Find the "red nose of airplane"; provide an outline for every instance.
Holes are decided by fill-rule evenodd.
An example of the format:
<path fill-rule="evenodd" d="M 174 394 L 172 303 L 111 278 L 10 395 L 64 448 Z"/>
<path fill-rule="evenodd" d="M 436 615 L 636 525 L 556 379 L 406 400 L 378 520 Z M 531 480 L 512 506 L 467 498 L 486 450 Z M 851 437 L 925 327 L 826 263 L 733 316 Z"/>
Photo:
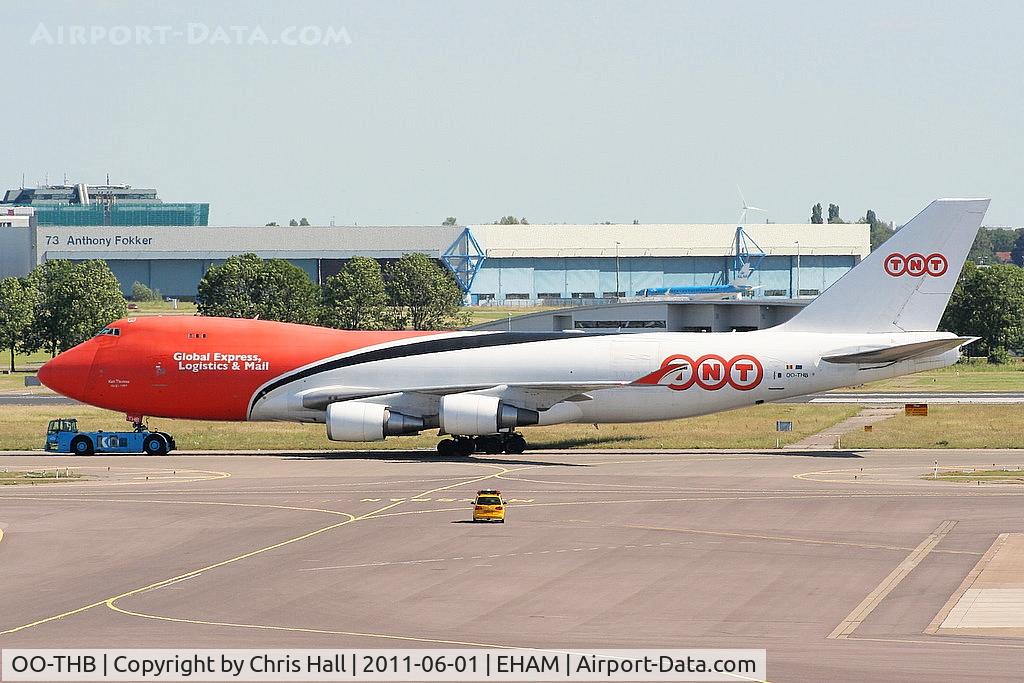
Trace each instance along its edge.
<path fill-rule="evenodd" d="M 69 397 L 81 400 L 85 394 L 96 351 L 95 345 L 90 342 L 86 342 L 60 354 L 43 365 L 37 373 L 38 378 L 41 383 L 56 392 Z"/>

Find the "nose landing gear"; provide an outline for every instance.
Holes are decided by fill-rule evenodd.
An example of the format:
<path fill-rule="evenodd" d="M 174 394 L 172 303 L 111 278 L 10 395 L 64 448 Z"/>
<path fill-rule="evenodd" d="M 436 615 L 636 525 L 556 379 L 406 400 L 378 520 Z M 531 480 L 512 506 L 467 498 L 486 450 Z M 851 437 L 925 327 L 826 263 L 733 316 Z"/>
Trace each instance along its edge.
<path fill-rule="evenodd" d="M 440 441 L 437 445 L 437 450 L 440 455 L 448 457 L 455 456 L 467 457 L 477 452 L 489 454 L 522 454 L 528 445 L 521 433 L 513 432 L 490 435 L 476 436 L 458 436 Z"/>

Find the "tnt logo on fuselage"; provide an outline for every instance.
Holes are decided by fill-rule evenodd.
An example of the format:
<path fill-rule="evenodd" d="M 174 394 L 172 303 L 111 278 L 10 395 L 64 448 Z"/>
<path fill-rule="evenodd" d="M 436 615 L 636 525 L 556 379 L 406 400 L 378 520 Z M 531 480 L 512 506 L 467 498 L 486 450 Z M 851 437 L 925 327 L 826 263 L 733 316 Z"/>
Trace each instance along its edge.
<path fill-rule="evenodd" d="M 695 360 L 686 354 L 675 354 L 665 359 L 658 371 L 636 380 L 636 384 L 659 384 L 678 391 L 686 390 L 693 386 L 710 391 L 715 391 L 728 386 L 741 391 L 747 391 L 759 385 L 764 375 L 763 366 L 757 358 L 748 354 L 740 354 L 728 360 L 718 354 L 705 354 Z"/>
<path fill-rule="evenodd" d="M 945 256 L 939 253 L 933 253 L 927 256 L 917 253 L 913 253 L 905 256 L 894 252 L 886 257 L 884 264 L 884 269 L 887 274 L 894 277 L 899 277 L 903 275 L 908 275 L 915 277 L 926 275 L 937 277 L 944 275 L 948 269 L 948 262 Z"/>

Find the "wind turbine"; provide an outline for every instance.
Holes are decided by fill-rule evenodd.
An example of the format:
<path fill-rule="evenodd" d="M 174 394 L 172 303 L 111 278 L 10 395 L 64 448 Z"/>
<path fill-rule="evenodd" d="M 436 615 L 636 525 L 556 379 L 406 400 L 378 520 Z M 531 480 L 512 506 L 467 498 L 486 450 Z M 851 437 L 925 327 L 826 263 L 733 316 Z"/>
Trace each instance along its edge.
<path fill-rule="evenodd" d="M 765 209 L 753 206 L 747 204 L 741 188 L 737 184 L 737 189 L 741 199 L 742 208 L 734 239 L 734 249 L 732 283 L 737 284 L 746 284 L 755 270 L 766 255 L 762 248 L 744 231 L 748 211 L 757 211 L 767 214 Z M 761 287 L 755 287 L 751 289 L 758 289 Z"/>
<path fill-rule="evenodd" d="M 742 208 L 739 221 L 739 225 L 741 226 L 746 224 L 747 211 L 758 211 L 767 214 L 767 210 L 757 207 L 747 205 L 745 198 L 739 185 L 737 187 L 741 200 Z"/>

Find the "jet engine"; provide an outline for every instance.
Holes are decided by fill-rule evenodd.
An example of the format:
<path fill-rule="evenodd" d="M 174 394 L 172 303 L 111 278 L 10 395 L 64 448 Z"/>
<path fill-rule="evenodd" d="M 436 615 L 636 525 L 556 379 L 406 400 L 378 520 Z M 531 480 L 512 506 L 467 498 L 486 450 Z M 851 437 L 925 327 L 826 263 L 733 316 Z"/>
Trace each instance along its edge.
<path fill-rule="evenodd" d="M 351 402 L 336 402 L 328 405 L 326 415 L 327 438 L 334 441 L 378 441 L 390 436 L 416 433 L 426 428 L 422 418 L 397 413 L 382 405 L 369 403 Z"/>
<path fill-rule="evenodd" d="M 505 429 L 512 429 L 521 426 L 538 424 L 539 412 L 531 410 L 518 408 L 504 403 L 497 397 L 474 394 L 452 394 L 443 396 L 440 402 L 439 417 L 441 431 L 453 435 L 486 435 L 495 434 Z"/>

